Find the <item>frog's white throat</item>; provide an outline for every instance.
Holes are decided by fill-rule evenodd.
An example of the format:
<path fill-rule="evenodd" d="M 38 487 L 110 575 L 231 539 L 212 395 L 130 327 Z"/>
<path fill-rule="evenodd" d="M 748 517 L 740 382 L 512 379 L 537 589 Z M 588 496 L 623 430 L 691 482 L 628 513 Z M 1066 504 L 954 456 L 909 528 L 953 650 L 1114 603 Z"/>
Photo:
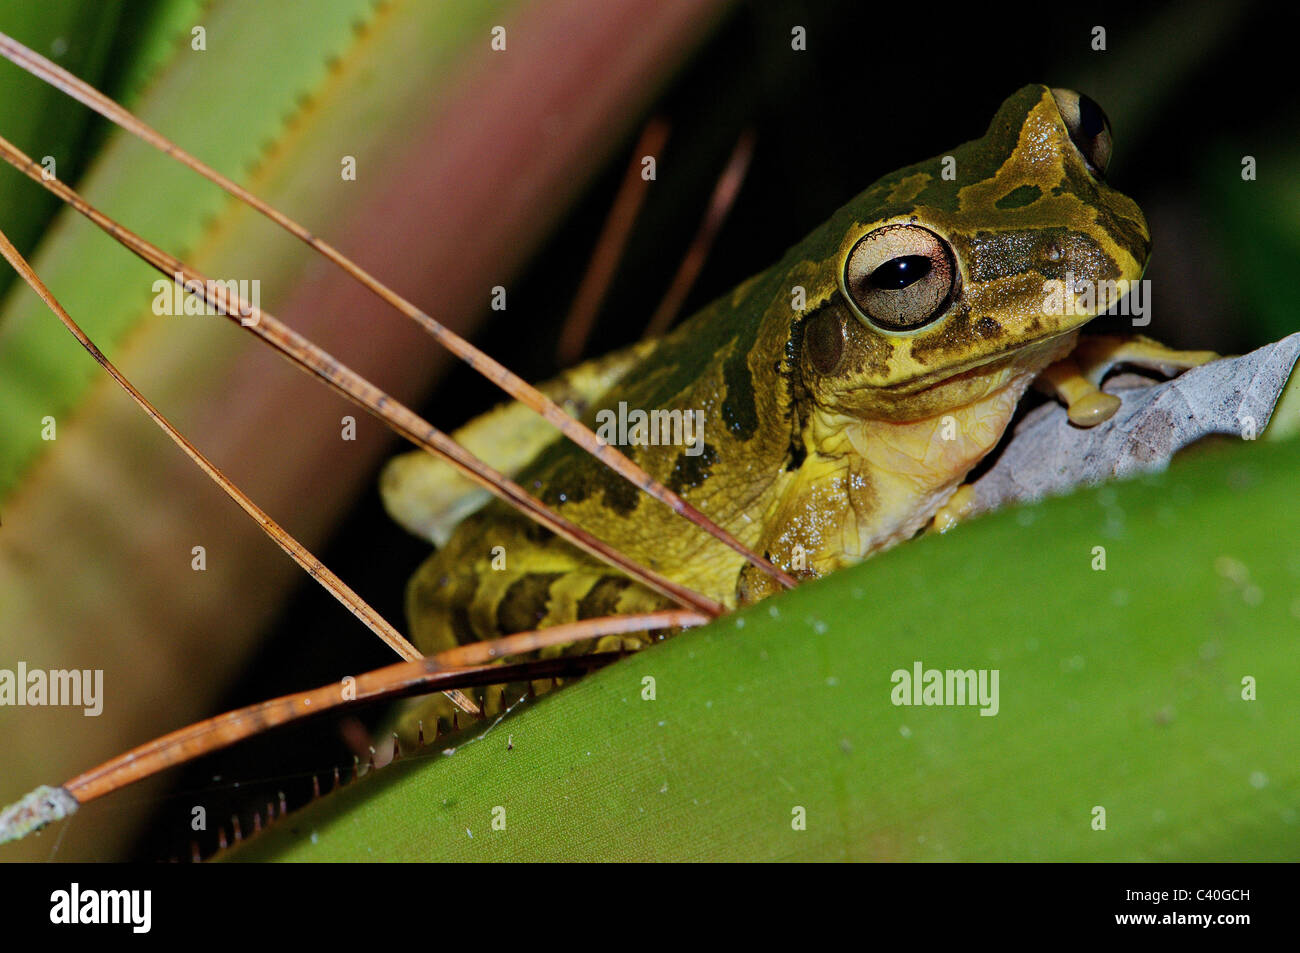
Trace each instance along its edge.
<path fill-rule="evenodd" d="M 811 444 L 822 461 L 837 460 L 846 510 L 842 543 L 846 562 L 853 562 L 910 537 L 929 523 L 978 463 L 996 447 L 1014 415 L 1019 401 L 1039 371 L 1031 366 L 1012 374 L 1005 384 L 978 400 L 926 419 L 905 422 L 855 419 L 817 409 L 809 423 Z"/>

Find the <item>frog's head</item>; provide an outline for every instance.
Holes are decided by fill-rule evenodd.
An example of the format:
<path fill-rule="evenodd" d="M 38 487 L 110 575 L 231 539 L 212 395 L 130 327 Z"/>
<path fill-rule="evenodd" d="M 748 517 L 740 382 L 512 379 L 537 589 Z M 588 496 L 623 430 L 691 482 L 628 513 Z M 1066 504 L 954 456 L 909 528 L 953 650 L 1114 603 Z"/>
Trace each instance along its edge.
<path fill-rule="evenodd" d="M 803 325 L 801 360 L 804 380 L 818 404 L 847 413 L 895 419 L 925 418 L 982 398 L 1018 374 L 1035 373 L 1069 346 L 1074 331 L 1115 301 L 1144 272 L 1150 245 L 1145 218 L 1132 200 L 1106 185 L 1103 178 L 1112 151 L 1109 123 L 1094 101 L 1071 91 L 1028 85 L 1004 102 L 984 137 L 878 181 L 832 218 L 809 245 L 826 253 L 813 256 L 808 316 Z"/>

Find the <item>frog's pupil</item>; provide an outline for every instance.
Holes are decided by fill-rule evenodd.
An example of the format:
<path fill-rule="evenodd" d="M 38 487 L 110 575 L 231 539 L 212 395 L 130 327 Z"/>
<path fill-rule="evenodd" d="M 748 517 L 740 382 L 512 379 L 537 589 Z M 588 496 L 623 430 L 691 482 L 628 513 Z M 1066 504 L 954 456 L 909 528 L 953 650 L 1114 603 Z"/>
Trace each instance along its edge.
<path fill-rule="evenodd" d="M 1107 119 L 1104 112 L 1096 102 L 1088 96 L 1080 94 L 1078 107 L 1079 113 L 1079 132 L 1082 139 L 1088 141 L 1103 133 L 1107 127 Z"/>
<path fill-rule="evenodd" d="M 931 262 L 928 257 L 921 255 L 908 255 L 894 258 L 881 265 L 870 274 L 869 281 L 872 287 L 883 290 L 897 290 L 905 288 L 926 276 L 931 271 Z"/>

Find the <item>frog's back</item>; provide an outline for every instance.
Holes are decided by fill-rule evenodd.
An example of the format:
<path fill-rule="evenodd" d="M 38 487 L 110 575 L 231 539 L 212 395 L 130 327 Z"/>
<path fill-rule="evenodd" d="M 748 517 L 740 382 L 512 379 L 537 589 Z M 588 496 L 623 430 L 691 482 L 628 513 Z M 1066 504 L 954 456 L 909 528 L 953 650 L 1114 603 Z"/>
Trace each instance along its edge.
<path fill-rule="evenodd" d="M 757 301 L 775 298 L 773 268 L 705 308 L 665 338 L 613 386 L 590 402 L 583 421 L 645 470 L 749 545 L 754 545 L 798 436 L 785 343 L 793 313 L 774 329 Z M 497 500 L 463 521 L 411 581 L 407 610 L 421 649 L 448 644 L 452 632 L 483 638 L 576 619 L 660 608 L 664 600 L 545 530 Z M 563 516 L 636 561 L 724 604 L 733 605 L 742 558 L 566 440 L 558 437 L 517 474 L 517 483 Z"/>

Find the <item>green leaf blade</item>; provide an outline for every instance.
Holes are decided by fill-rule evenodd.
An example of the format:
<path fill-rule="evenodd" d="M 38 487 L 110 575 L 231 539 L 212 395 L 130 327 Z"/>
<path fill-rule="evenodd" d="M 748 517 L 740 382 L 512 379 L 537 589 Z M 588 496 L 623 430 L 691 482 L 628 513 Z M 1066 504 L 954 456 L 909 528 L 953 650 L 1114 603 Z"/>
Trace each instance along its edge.
<path fill-rule="evenodd" d="M 639 654 L 502 721 L 448 755 L 413 758 L 305 809 L 233 854 L 234 859 L 571 860 L 1293 860 L 1300 850 L 1295 752 L 1300 742 L 1299 656 L 1300 564 L 1291 551 L 1300 518 L 1290 500 L 1300 443 L 1194 454 L 1169 472 L 993 515 L 940 538 L 926 538 Z M 1000 712 L 982 717 L 977 707 L 894 706 L 890 675 L 919 661 L 928 669 L 998 669 Z M 1257 679 L 1258 700 L 1243 700 L 1242 678 Z M 1106 549 L 1107 569 L 1092 569 L 1096 546 Z M 806 810 L 807 830 L 792 829 L 794 809 Z M 1093 830 L 1095 807 L 1106 809 L 1106 830 Z M 641 699 L 646 676 L 654 678 L 656 700 Z M 504 809 L 505 830 L 493 830 L 493 809 Z"/>

